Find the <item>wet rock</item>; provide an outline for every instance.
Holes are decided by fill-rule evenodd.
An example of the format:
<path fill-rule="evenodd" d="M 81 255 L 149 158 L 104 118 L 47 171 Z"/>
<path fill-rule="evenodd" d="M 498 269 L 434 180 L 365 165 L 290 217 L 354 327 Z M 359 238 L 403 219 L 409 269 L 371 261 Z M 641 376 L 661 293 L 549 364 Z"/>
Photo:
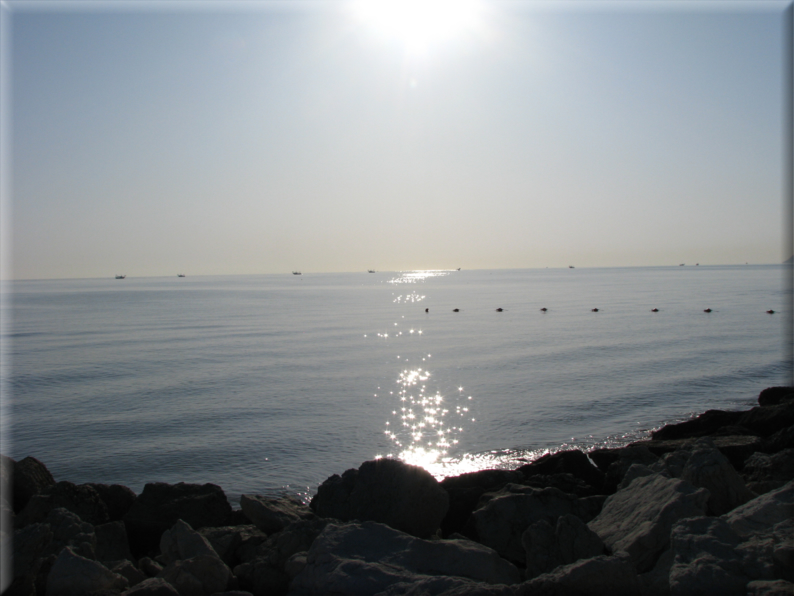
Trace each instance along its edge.
<path fill-rule="evenodd" d="M 473 513 L 474 524 L 480 542 L 496 551 L 503 557 L 513 562 L 523 565 L 526 557 L 522 543 L 522 536 L 528 527 L 537 521 L 544 520 L 555 524 L 558 517 L 568 514 L 575 515 L 585 522 L 590 521 L 598 512 L 603 501 L 597 497 L 579 499 L 553 488 L 538 489 L 516 485 L 507 485 L 482 507 Z"/>
<path fill-rule="evenodd" d="M 257 495 L 250 495 L 242 494 L 240 500 L 242 510 L 250 521 L 265 533 L 269 534 L 278 532 L 291 523 L 297 521 L 315 517 L 312 510 L 297 499 L 288 497 L 270 498 Z"/>
<path fill-rule="evenodd" d="M 120 591 L 129 587 L 126 578 L 112 572 L 98 562 L 82 557 L 74 553 L 71 548 L 67 547 L 61 551 L 48 575 L 46 591 L 47 596 L 74 596 L 80 594 L 89 594 L 93 592 L 116 590 Z"/>
<path fill-rule="evenodd" d="M 762 449 L 763 441 L 761 437 L 752 435 L 733 436 L 710 436 L 714 446 L 728 459 L 737 471 L 741 471 L 746 459 L 753 453 Z M 679 450 L 691 450 L 696 448 L 696 439 L 687 439 L 661 440 L 644 440 L 633 443 L 629 446 L 645 446 L 653 453 L 661 457 L 667 453 Z"/>
<path fill-rule="evenodd" d="M 535 475 L 551 475 L 563 473 L 567 473 L 583 481 L 596 489 L 602 489 L 605 478 L 604 473 L 591 463 L 586 454 L 579 450 L 569 450 L 546 455 L 531 463 L 520 467 L 516 470 L 528 478 Z"/>
<path fill-rule="evenodd" d="M 312 545 L 308 552 L 306 566 L 294 579 L 291 585 L 291 591 L 310 594 L 347 593 L 374 594 L 396 583 L 422 580 L 425 575 L 461 577 L 488 583 L 514 584 L 520 580 L 519 571 L 489 548 L 468 540 L 422 540 L 374 522 L 329 524 Z"/>
<path fill-rule="evenodd" d="M 55 484 L 55 480 L 45 465 L 36 458 L 29 456 L 18 462 L 14 462 L 12 467 L 13 477 L 13 504 L 15 513 L 19 513 L 27 504 L 31 497 L 42 492 L 46 488 Z"/>
<path fill-rule="evenodd" d="M 669 478 L 656 474 L 635 479 L 629 486 L 608 497 L 600 514 L 588 525 L 604 542 L 613 553 L 627 552 L 639 574 L 650 571 L 658 558 L 669 546 L 670 531 L 675 522 L 684 517 L 703 516 L 709 495 L 707 490 L 695 487 L 686 481 Z"/>
<path fill-rule="evenodd" d="M 516 471 L 498 470 L 483 470 L 446 478 L 439 483 L 449 496 L 449 508 L 441 524 L 442 534 L 446 537 L 454 533 L 464 531 L 471 515 L 476 508 L 480 498 L 485 492 L 497 490 L 510 482 L 515 483 L 521 482 L 524 478 L 522 474 Z"/>
<path fill-rule="evenodd" d="M 143 490 L 124 517 L 131 548 L 134 555 L 142 555 L 158 547 L 162 533 L 173 526 L 178 519 L 182 519 L 195 529 L 211 526 L 222 526 L 226 524 L 232 510 L 226 496 L 220 487 L 209 483 L 204 485 L 181 483 L 173 485 L 159 482 L 146 484 Z"/>
<path fill-rule="evenodd" d="M 553 571 L 537 577 L 522 584 L 516 593 L 520 596 L 583 596 L 598 595 L 623 596 L 638 596 L 643 593 L 641 583 L 631 563 L 627 558 L 619 556 L 606 556 L 602 555 L 557 568 Z"/>
<path fill-rule="evenodd" d="M 541 520 L 531 525 L 522 536 L 522 543 L 526 552 L 526 568 L 525 577 L 529 579 L 551 571 L 560 566 L 570 564 L 582 559 L 591 558 L 606 554 L 605 546 L 599 537 L 578 517 L 571 515 L 563 515 L 558 518 L 555 526 L 545 520 Z"/>
<path fill-rule="evenodd" d="M 783 486 L 794 477 L 794 447 L 770 455 L 759 452 L 754 453 L 745 463 L 742 475 L 749 489 L 758 494 L 765 493 Z"/>
<path fill-rule="evenodd" d="M 137 497 L 131 489 L 125 486 L 116 484 L 111 485 L 95 483 L 88 483 L 84 486 L 89 486 L 95 490 L 107 507 L 109 521 L 120 521 L 135 501 Z"/>
<path fill-rule="evenodd" d="M 398 460 L 385 458 L 363 463 L 359 469 L 347 470 L 342 476 L 334 475 L 321 484 L 311 503 L 312 510 L 321 517 L 329 517 L 344 521 L 361 520 L 380 522 L 418 537 L 430 536 L 438 530 L 449 506 L 449 496 L 430 473 L 420 467 L 406 464 Z"/>
<path fill-rule="evenodd" d="M 159 576 L 175 587 L 182 596 L 210 596 L 218 592 L 223 592 L 232 587 L 233 577 L 228 567 L 215 555 L 201 555 L 184 560 L 179 560 L 169 563 L 162 571 Z"/>
<path fill-rule="evenodd" d="M 129 547 L 129 543 L 124 523 L 120 521 L 109 522 L 109 523 L 96 526 L 94 529 L 96 537 L 96 560 L 101 562 L 110 561 L 118 561 L 124 559 L 132 561 L 133 557 Z"/>
<path fill-rule="evenodd" d="M 794 425 L 794 400 L 784 401 L 776 405 L 764 406 L 759 406 L 743 413 L 737 423 L 753 431 L 758 435 L 762 437 L 767 437 L 787 427 Z"/>
<path fill-rule="evenodd" d="M 175 587 L 162 578 L 157 577 L 153 577 L 143 581 L 131 588 L 123 592 L 121 596 L 181 596 Z"/>
<path fill-rule="evenodd" d="M 759 406 L 777 405 L 786 401 L 794 400 L 794 387 L 782 386 L 766 388 L 759 395 L 758 400 Z"/>
<path fill-rule="evenodd" d="M 669 440 L 707 436 L 713 434 L 722 427 L 736 425 L 742 417 L 743 412 L 715 410 L 709 410 L 692 419 L 681 423 L 665 425 L 665 426 L 651 434 L 653 440 Z"/>

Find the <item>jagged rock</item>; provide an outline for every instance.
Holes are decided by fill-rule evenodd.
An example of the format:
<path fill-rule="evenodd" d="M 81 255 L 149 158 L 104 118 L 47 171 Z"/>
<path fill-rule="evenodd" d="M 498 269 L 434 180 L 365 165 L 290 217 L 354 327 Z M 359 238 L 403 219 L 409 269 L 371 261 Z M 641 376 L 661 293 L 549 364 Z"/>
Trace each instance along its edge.
<path fill-rule="evenodd" d="M 741 470 L 746 459 L 753 453 L 762 449 L 764 440 L 760 437 L 753 435 L 710 436 L 714 446 L 728 459 L 737 471 Z M 696 448 L 696 439 L 689 438 L 685 439 L 657 440 L 646 440 L 634 442 L 629 446 L 645 446 L 653 453 L 661 457 L 667 453 L 679 450 L 691 450 Z"/>
<path fill-rule="evenodd" d="M 159 575 L 163 571 L 163 566 L 154 560 L 149 557 L 143 557 L 138 560 L 138 565 L 139 569 L 149 577 L 153 578 Z"/>
<path fill-rule="evenodd" d="M 42 523 L 30 525 L 15 531 L 13 546 L 13 577 L 19 581 L 20 586 L 28 584 L 32 588 L 46 552 L 53 539 L 53 534 L 49 525 Z M 26 592 L 19 586 L 19 592 Z"/>
<path fill-rule="evenodd" d="M 82 521 L 95 525 L 107 523 L 109 519 L 106 506 L 97 493 L 92 487 L 85 485 L 79 485 L 66 481 L 61 481 L 42 489 L 41 493 L 31 496 L 26 505 L 18 514 L 15 520 L 16 527 L 23 527 L 28 524 L 41 522 L 48 516 L 51 510 L 58 508 L 63 508 L 78 515 Z"/>
<path fill-rule="evenodd" d="M 645 573 L 639 576 L 642 587 L 642 596 L 670 596 L 670 589 L 669 578 L 670 570 L 674 561 L 675 555 L 672 549 L 668 549 L 659 557 L 652 570 Z"/>
<path fill-rule="evenodd" d="M 176 588 L 162 578 L 156 577 L 152 577 L 145 580 L 133 587 L 123 592 L 121 596 L 181 596 Z"/>
<path fill-rule="evenodd" d="M 260 554 L 269 553 L 274 557 L 274 562 L 279 568 L 283 567 L 288 559 L 297 552 L 308 551 L 315 540 L 332 520 L 326 519 L 314 519 L 293 522 L 282 531 L 269 537 L 259 551 Z"/>
<path fill-rule="evenodd" d="M 232 510 L 226 496 L 220 487 L 209 483 L 203 485 L 180 483 L 174 485 L 158 482 L 146 484 L 143 490 L 124 517 L 131 548 L 134 555 L 141 555 L 157 548 L 162 533 L 174 525 L 178 519 L 182 519 L 195 529 L 211 526 L 225 526 Z"/>
<path fill-rule="evenodd" d="M 242 494 L 240 500 L 241 508 L 249 520 L 261 530 L 268 534 L 278 532 L 291 523 L 295 521 L 314 518 L 314 514 L 311 509 L 298 500 L 290 497 L 270 498 L 257 495 L 250 495 Z"/>
<path fill-rule="evenodd" d="M 742 474 L 748 488 L 759 494 L 782 487 L 794 477 L 794 447 L 770 455 L 759 452 L 753 454 L 745 463 Z"/>
<path fill-rule="evenodd" d="M 206 538 L 191 528 L 189 524 L 179 518 L 172 528 L 163 532 L 160 541 L 160 550 L 162 555 L 168 563 L 180 560 L 184 560 L 199 556 L 218 556 Z"/>
<path fill-rule="evenodd" d="M 110 561 L 118 561 L 124 559 L 132 561 L 133 557 L 129 547 L 129 543 L 124 523 L 120 521 L 116 521 L 96 526 L 94 529 L 96 537 L 96 560 L 101 562 Z"/>
<path fill-rule="evenodd" d="M 755 496 L 746 486 L 743 480 L 730 463 L 716 448 L 704 446 L 694 450 L 688 459 L 680 478 L 689 482 L 694 486 L 708 489 L 710 494 L 707 504 L 707 514 L 712 515 L 721 515 L 751 500 Z"/>
<path fill-rule="evenodd" d="M 780 574 L 786 574 L 786 565 L 781 562 L 776 554 L 781 549 L 791 548 L 794 525 L 791 520 L 787 520 L 767 530 L 744 539 L 732 529 L 723 518 L 700 517 L 681 520 L 674 526 L 671 535 L 671 545 L 675 558 L 669 574 L 671 596 L 687 596 L 691 594 L 708 594 L 743 595 L 747 593 L 747 586 L 750 581 L 783 579 Z M 792 572 L 789 564 L 788 575 Z"/>
<path fill-rule="evenodd" d="M 776 580 L 772 581 L 764 580 L 756 580 L 747 584 L 747 596 L 791 596 L 794 592 L 794 583 L 783 580 Z"/>
<path fill-rule="evenodd" d="M 624 551 L 630 555 L 632 562 L 639 573 L 650 571 L 661 553 L 668 548 L 670 531 L 674 522 L 686 517 L 700 516 L 704 514 L 709 492 L 701 488 L 696 488 L 686 481 L 669 478 L 656 474 L 635 479 L 629 486 L 606 499 L 601 513 L 588 525 L 604 542 L 613 553 Z"/>
<path fill-rule="evenodd" d="M 680 423 L 666 425 L 651 434 L 653 440 L 669 440 L 707 436 L 712 434 L 722 427 L 736 425 L 742 417 L 743 412 L 715 410 L 709 410 L 694 418 Z"/>
<path fill-rule="evenodd" d="M 516 596 L 585 596 L 598 595 L 621 596 L 639 596 L 642 592 L 641 582 L 627 557 L 602 555 L 563 566 L 523 583 L 516 592 Z"/>
<path fill-rule="evenodd" d="M 631 482 L 637 478 L 652 475 L 656 472 L 645 465 L 636 463 L 631 465 L 622 477 L 615 490 L 622 490 L 631 484 Z M 668 475 L 662 472 L 657 473 L 667 476 Z"/>
<path fill-rule="evenodd" d="M 597 488 L 574 476 L 568 473 L 556 473 L 558 474 L 547 475 L 539 474 L 524 478 L 520 483 L 526 486 L 530 486 L 534 488 L 555 488 L 561 491 L 575 496 L 580 498 L 604 494 L 605 490 L 604 487 Z"/>
<path fill-rule="evenodd" d="M 441 487 L 449 494 L 449 508 L 441 524 L 442 534 L 446 537 L 454 533 L 463 531 L 481 496 L 487 491 L 497 490 L 509 482 L 517 483 L 523 481 L 523 475 L 517 471 L 497 470 L 483 470 L 446 478 L 440 482 Z"/>
<path fill-rule="evenodd" d="M 130 587 L 132 587 L 146 580 L 148 576 L 138 569 L 134 565 L 130 560 L 123 559 L 116 561 L 109 561 L 103 564 L 112 572 L 122 576 L 127 580 Z"/>
<path fill-rule="evenodd" d="M 231 571 L 217 556 L 213 555 L 201 555 L 187 559 L 174 561 L 168 564 L 159 575 L 169 583 L 175 587 L 182 596 L 208 596 L 230 589 L 233 578 Z"/>
<path fill-rule="evenodd" d="M 221 559 L 231 568 L 233 568 L 242 562 L 237 553 L 238 549 L 243 545 L 244 541 L 254 535 L 260 537 L 263 543 L 267 536 L 252 524 L 236 526 L 209 527 L 200 529 L 199 533 L 204 536 Z"/>
<path fill-rule="evenodd" d="M 597 489 L 602 489 L 605 477 L 604 473 L 591 463 L 586 454 L 579 450 L 569 450 L 546 455 L 529 464 L 520 467 L 516 470 L 528 478 L 534 475 L 552 475 L 562 473 L 568 473 Z"/>
<path fill-rule="evenodd" d="M 650 466 L 651 470 L 671 478 L 681 478 L 686 464 L 692 453 L 695 443 L 693 442 L 686 448 L 679 449 L 663 454 L 656 463 Z"/>
<path fill-rule="evenodd" d="M 782 386 L 768 388 L 761 391 L 758 398 L 758 402 L 760 406 L 777 405 L 785 401 L 794 400 L 794 387 Z"/>
<path fill-rule="evenodd" d="M 599 537 L 578 517 L 571 515 L 563 515 L 558 518 L 555 527 L 546 520 L 541 520 L 529 526 L 522 536 L 522 543 L 526 552 L 526 567 L 525 578 L 530 579 L 553 570 L 560 566 L 570 564 L 582 559 L 590 558 L 605 554 L 605 546 Z"/>
<path fill-rule="evenodd" d="M 81 520 L 77 514 L 63 508 L 55 508 L 50 511 L 44 521 L 49 525 L 53 533 L 53 539 L 45 554 L 58 555 L 65 546 L 69 546 L 76 554 L 92 560 L 96 558 L 96 550 L 97 540 L 94 526 Z"/>
<path fill-rule="evenodd" d="M 19 513 L 25 507 L 32 496 L 40 493 L 46 488 L 55 484 L 55 480 L 45 465 L 36 458 L 29 456 L 18 462 L 14 462 L 12 467 L 13 475 L 13 504 L 15 513 Z"/>
<path fill-rule="evenodd" d="M 137 497 L 131 489 L 125 486 L 116 484 L 111 485 L 96 483 L 88 483 L 84 486 L 89 486 L 98 492 L 100 497 L 107 507 L 109 521 L 120 521 L 135 501 Z"/>
<path fill-rule="evenodd" d="M 61 551 L 48 575 L 46 590 L 47 596 L 74 596 L 80 594 L 88 594 L 105 590 L 124 590 L 129 586 L 126 578 L 110 571 L 100 563 L 80 556 L 74 553 L 70 547 L 66 547 Z"/>
<path fill-rule="evenodd" d="M 579 499 L 553 488 L 539 489 L 517 485 L 507 485 L 482 507 L 473 513 L 474 525 L 480 542 L 493 549 L 506 559 L 523 565 L 526 557 L 521 540 L 522 534 L 531 524 L 543 519 L 555 524 L 558 517 L 568 514 L 576 515 L 585 522 L 590 521 L 599 511 L 603 500 L 597 497 Z"/>
<path fill-rule="evenodd" d="M 766 453 L 773 454 L 789 448 L 794 448 L 794 425 L 782 429 L 769 436 L 764 439 L 762 446 L 760 450 Z"/>
<path fill-rule="evenodd" d="M 722 516 L 734 532 L 743 538 L 765 531 L 779 523 L 794 518 L 794 480 L 782 487 L 762 495 L 737 508 Z"/>
<path fill-rule="evenodd" d="M 308 552 L 306 566 L 291 582 L 291 590 L 298 593 L 317 594 L 339 593 L 346 594 L 374 594 L 395 583 L 420 581 L 427 575 L 461 577 L 488 583 L 514 584 L 520 580 L 519 571 L 489 548 L 467 540 L 424 540 L 415 538 L 384 525 L 372 522 L 329 524 L 312 545 Z"/>
<path fill-rule="evenodd" d="M 776 405 L 764 406 L 758 406 L 742 414 L 737 423 L 753 431 L 761 437 L 767 437 L 787 427 L 794 425 L 794 400 L 787 400 Z"/>
<path fill-rule="evenodd" d="M 633 464 L 640 464 L 646 466 L 650 466 L 656 463 L 659 459 L 659 457 L 643 446 L 632 446 L 615 450 L 617 457 L 609 463 L 606 469 L 604 484 L 604 489 L 607 494 L 611 494 L 615 492 L 626 474 Z M 594 461 L 600 460 L 604 466 L 608 458 L 594 452 L 590 454 Z"/>
<path fill-rule="evenodd" d="M 322 483 L 311 503 L 312 510 L 321 517 L 329 517 L 344 521 L 355 520 L 380 522 L 418 537 L 430 536 L 437 531 L 448 509 L 449 498 L 447 493 L 429 472 L 420 467 L 407 464 L 395 459 L 384 458 L 363 463 L 358 470 L 354 469 L 347 470 L 342 476 L 334 475 Z"/>

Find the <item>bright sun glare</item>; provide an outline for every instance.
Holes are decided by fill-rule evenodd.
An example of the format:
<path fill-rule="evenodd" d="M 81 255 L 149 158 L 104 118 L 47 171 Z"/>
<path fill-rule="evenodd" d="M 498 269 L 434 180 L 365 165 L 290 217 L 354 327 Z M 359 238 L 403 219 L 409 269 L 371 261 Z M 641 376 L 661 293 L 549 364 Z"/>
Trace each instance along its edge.
<path fill-rule="evenodd" d="M 481 5 L 477 0 L 357 0 L 353 5 L 356 16 L 379 35 L 400 40 L 405 44 L 406 50 L 413 52 L 423 52 L 432 44 L 446 41 L 474 28 L 478 22 Z"/>

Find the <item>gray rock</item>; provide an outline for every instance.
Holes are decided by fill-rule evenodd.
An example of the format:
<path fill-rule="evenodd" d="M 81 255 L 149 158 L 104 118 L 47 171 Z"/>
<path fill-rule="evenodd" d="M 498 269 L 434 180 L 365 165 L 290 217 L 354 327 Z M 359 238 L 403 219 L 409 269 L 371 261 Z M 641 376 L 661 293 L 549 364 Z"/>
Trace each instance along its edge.
<path fill-rule="evenodd" d="M 630 561 L 624 556 L 606 556 L 602 555 L 557 568 L 553 572 L 545 574 L 523 583 L 517 591 L 517 596 L 587 596 L 598 595 L 621 596 L 638 596 L 643 593 L 641 583 Z"/>
<path fill-rule="evenodd" d="M 263 556 L 244 563 L 234 568 L 234 574 L 238 579 L 241 588 L 249 591 L 255 596 L 272 596 L 286 594 L 289 587 L 290 577 L 285 570 L 276 565 L 274 556 Z"/>
<path fill-rule="evenodd" d="M 324 519 L 315 519 L 294 522 L 280 532 L 269 537 L 259 551 L 259 556 L 268 553 L 272 555 L 274 563 L 277 567 L 282 568 L 290 557 L 295 553 L 309 550 L 314 541 L 332 520 Z"/>
<path fill-rule="evenodd" d="M 632 446 L 620 449 L 616 452 L 618 456 L 616 460 L 609 464 L 606 472 L 605 481 L 607 493 L 611 493 L 615 491 L 632 465 L 639 464 L 647 467 L 652 465 L 658 461 L 659 457 L 643 446 Z"/>
<path fill-rule="evenodd" d="M 558 517 L 555 527 L 545 520 L 541 520 L 531 525 L 522 536 L 522 543 L 526 552 L 526 578 L 530 579 L 553 570 L 557 567 L 570 564 L 582 559 L 591 558 L 605 554 L 605 546 L 599 537 L 578 517 L 569 514 Z"/>
<path fill-rule="evenodd" d="M 15 513 L 19 513 L 27 504 L 31 497 L 42 492 L 46 488 L 55 484 L 54 478 L 44 464 L 35 458 L 29 456 L 18 462 L 9 459 L 14 464 L 10 466 L 13 476 L 13 504 Z"/>
<path fill-rule="evenodd" d="M 184 560 L 199 556 L 218 556 L 205 537 L 193 530 L 189 524 L 179 519 L 171 529 L 167 530 L 162 534 L 160 542 L 160 551 L 166 562 L 169 563 L 180 560 Z"/>
<path fill-rule="evenodd" d="M 683 518 L 703 515 L 709 494 L 707 490 L 694 487 L 686 481 L 667 478 L 657 474 L 636 479 L 626 488 L 619 491 L 607 499 L 601 512 L 588 526 L 595 531 L 613 553 L 627 552 L 638 572 L 643 573 L 651 570 L 659 556 L 668 548 L 670 532 L 674 523 Z"/>
<path fill-rule="evenodd" d="M 69 546 L 77 554 L 92 560 L 96 558 L 96 550 L 97 540 L 94 526 L 81 520 L 78 515 L 64 508 L 56 508 L 50 510 L 44 521 L 50 526 L 53 532 L 53 540 L 45 554 L 58 555 L 65 546 Z"/>
<path fill-rule="evenodd" d="M 121 596 L 181 596 L 176 588 L 162 578 L 157 577 L 153 577 L 143 581 L 135 586 L 123 592 Z"/>
<path fill-rule="evenodd" d="M 728 524 L 739 536 L 746 537 L 765 531 L 781 522 L 794 518 L 794 480 L 780 488 L 762 495 L 722 516 Z"/>
<path fill-rule="evenodd" d="M 770 455 L 765 453 L 757 452 L 748 458 L 742 471 L 742 475 L 749 489 L 759 494 L 765 493 L 783 486 L 794 477 L 794 448 L 789 448 Z"/>
<path fill-rule="evenodd" d="M 245 525 L 241 526 L 228 526 L 203 528 L 198 531 L 209 543 L 221 559 L 232 569 L 241 562 L 236 553 L 237 549 L 242 545 L 245 538 L 253 534 L 260 536 L 264 539 L 267 536 L 253 525 Z"/>
<path fill-rule="evenodd" d="M 315 516 L 311 509 L 298 500 L 290 497 L 270 498 L 257 495 L 250 495 L 242 494 L 240 500 L 241 508 L 250 521 L 265 533 L 269 534 L 278 532 L 291 523 L 297 521 L 314 518 Z"/>
<path fill-rule="evenodd" d="M 449 496 L 429 472 L 420 467 L 406 464 L 398 460 L 384 458 L 363 463 L 358 470 L 352 469 L 345 472 L 342 477 L 334 475 L 321 484 L 311 503 L 312 510 L 321 517 L 329 517 L 344 521 L 356 520 L 381 522 L 399 530 L 420 537 L 432 536 L 439 528 L 449 507 Z"/>
<path fill-rule="evenodd" d="M 101 562 L 110 561 L 117 561 L 123 559 L 133 561 L 133 557 L 130 551 L 126 530 L 124 523 L 120 521 L 117 521 L 95 526 L 94 530 L 96 537 L 96 559 Z"/>
<path fill-rule="evenodd" d="M 42 489 L 42 493 L 31 496 L 24 508 L 17 516 L 15 522 L 18 528 L 33 523 L 37 523 L 45 520 L 52 509 L 63 508 L 78 515 L 82 521 L 95 525 L 107 523 L 109 519 L 106 506 L 95 489 L 87 485 L 79 485 L 66 481 L 62 481 Z"/>
<path fill-rule="evenodd" d="M 520 572 L 491 549 L 471 541 L 447 540 L 424 540 L 415 538 L 384 525 L 372 522 L 340 524 L 329 524 L 312 545 L 307 556 L 306 567 L 291 581 L 291 590 L 299 593 L 318 594 L 338 593 L 349 594 L 375 594 L 393 584 L 420 581 L 426 576 L 454 576 L 487 583 L 516 584 L 520 578 Z"/>
<path fill-rule="evenodd" d="M 755 497 L 746 486 L 743 480 L 723 454 L 713 447 L 703 447 L 694 450 L 684 466 L 681 478 L 689 482 L 694 486 L 708 489 L 710 494 L 707 504 L 707 512 L 711 515 L 721 515 L 750 500 Z"/>
<path fill-rule="evenodd" d="M 137 497 L 131 489 L 125 486 L 116 484 L 109 485 L 98 483 L 88 483 L 85 485 L 94 489 L 105 504 L 108 511 L 109 521 L 120 521 L 135 501 Z"/>
<path fill-rule="evenodd" d="M 595 515 L 600 507 L 601 500 L 596 497 L 590 497 L 579 499 L 553 488 L 538 489 L 516 485 L 508 485 L 473 514 L 474 525 L 480 542 L 496 551 L 503 557 L 511 561 L 522 564 L 527 560 L 521 537 L 528 527 L 537 521 L 544 520 L 555 524 L 558 517 L 568 514 L 575 515 L 585 522 L 590 521 Z"/>
<path fill-rule="evenodd" d="M 764 580 L 756 580 L 747 584 L 747 596 L 791 596 L 794 592 L 794 584 L 785 580 L 776 580 L 772 581 Z"/>
<path fill-rule="evenodd" d="M 247 562 L 255 559 L 260 556 L 259 552 L 263 545 L 267 540 L 267 535 L 263 532 L 254 526 L 242 526 L 246 529 L 240 533 L 241 542 L 236 548 L 234 552 L 234 560 L 236 564 Z"/>
<path fill-rule="evenodd" d="M 625 472 L 617 486 L 617 490 L 621 490 L 625 488 L 635 479 L 640 477 L 647 476 L 657 473 L 646 465 L 634 463 Z"/>
<path fill-rule="evenodd" d="M 111 571 L 126 578 L 131 588 L 149 578 L 148 576 L 138 569 L 130 560 L 123 559 L 116 561 L 109 561 L 104 563 L 107 568 Z"/>
<path fill-rule="evenodd" d="M 67 546 L 61 551 L 48 575 L 46 591 L 47 596 L 74 596 L 80 594 L 88 594 L 105 590 L 125 590 L 128 586 L 128 581 L 123 577 L 110 571 L 100 563 L 77 555 Z"/>
<path fill-rule="evenodd" d="M 13 547 L 13 577 L 18 578 L 28 577 L 32 585 L 41 565 L 41 559 L 44 555 L 53 538 L 53 534 L 48 524 L 40 523 L 30 525 L 15 531 Z"/>
<path fill-rule="evenodd" d="M 149 557 L 141 557 L 138 562 L 138 568 L 149 577 L 153 578 L 159 575 L 163 570 L 163 566 Z"/>
<path fill-rule="evenodd" d="M 218 592 L 222 592 L 229 589 L 233 580 L 232 574 L 228 567 L 215 555 L 200 555 L 189 559 L 173 561 L 165 567 L 159 576 L 175 587 L 181 596 L 210 596 Z"/>

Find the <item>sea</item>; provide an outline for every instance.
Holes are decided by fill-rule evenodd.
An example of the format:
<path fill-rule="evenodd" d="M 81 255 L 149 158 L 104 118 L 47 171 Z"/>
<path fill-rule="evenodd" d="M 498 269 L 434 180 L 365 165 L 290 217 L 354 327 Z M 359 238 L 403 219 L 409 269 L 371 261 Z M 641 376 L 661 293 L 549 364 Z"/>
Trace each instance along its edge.
<path fill-rule="evenodd" d="M 17 281 L 3 283 L 2 452 L 18 460 L 30 455 L 44 462 L 57 480 L 126 485 L 139 494 L 147 482 L 213 483 L 222 487 L 235 507 L 241 494 L 294 495 L 307 501 L 325 479 L 376 457 L 394 457 L 425 467 L 438 478 L 486 468 L 511 468 L 560 449 L 620 446 L 647 437 L 652 430 L 712 408 L 733 410 L 753 407 L 762 388 L 792 383 L 790 269 L 783 265 L 698 266 L 322 273 L 234 276 L 205 276 Z"/>

